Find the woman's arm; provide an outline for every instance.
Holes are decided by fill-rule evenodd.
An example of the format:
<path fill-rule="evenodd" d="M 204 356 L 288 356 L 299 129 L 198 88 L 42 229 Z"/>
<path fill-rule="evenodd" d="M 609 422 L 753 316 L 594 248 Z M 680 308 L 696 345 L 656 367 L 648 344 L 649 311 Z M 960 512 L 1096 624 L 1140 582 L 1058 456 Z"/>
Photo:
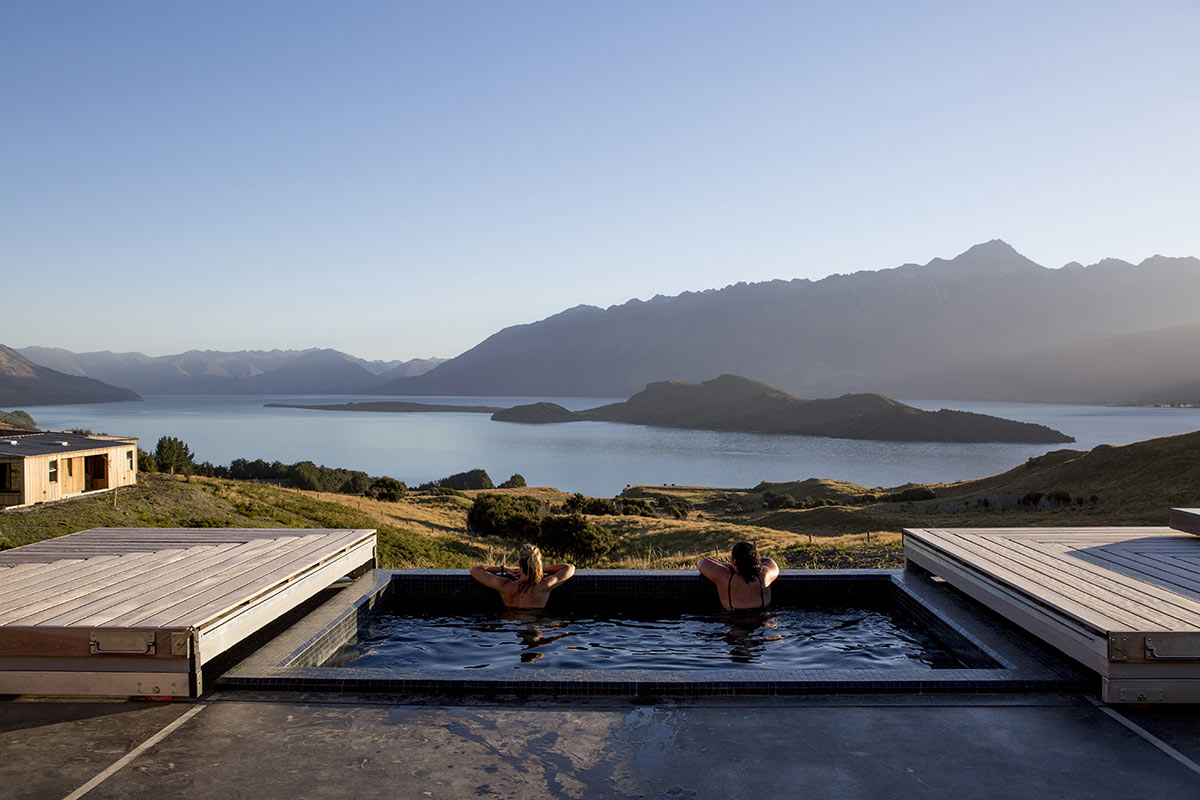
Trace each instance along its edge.
<path fill-rule="evenodd" d="M 544 577 L 542 583 L 548 588 L 552 588 L 570 579 L 575 574 L 575 567 L 571 564 L 558 564 L 549 566 L 543 568 Z"/>
<path fill-rule="evenodd" d="M 770 558 L 765 558 L 761 560 L 763 586 L 768 585 L 776 579 L 780 573 L 780 569 L 776 563 Z"/>
<path fill-rule="evenodd" d="M 698 568 L 701 574 L 711 581 L 718 584 L 728 578 L 731 568 L 725 564 L 708 557 L 702 557 L 698 564 Z"/>
<path fill-rule="evenodd" d="M 486 586 L 499 591 L 501 587 L 509 583 L 513 579 L 505 574 L 501 574 L 503 567 L 478 565 L 472 567 L 470 571 L 471 576 L 477 581 Z"/>

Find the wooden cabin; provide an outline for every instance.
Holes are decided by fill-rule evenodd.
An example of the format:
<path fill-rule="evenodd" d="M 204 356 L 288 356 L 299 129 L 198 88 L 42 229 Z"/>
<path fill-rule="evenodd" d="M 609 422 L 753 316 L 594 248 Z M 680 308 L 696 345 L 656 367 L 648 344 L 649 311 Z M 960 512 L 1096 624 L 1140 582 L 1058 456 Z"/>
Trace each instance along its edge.
<path fill-rule="evenodd" d="M 137 468 L 137 439 L 54 432 L 28 433 L 0 432 L 0 508 L 36 504 L 136 484 Z"/>

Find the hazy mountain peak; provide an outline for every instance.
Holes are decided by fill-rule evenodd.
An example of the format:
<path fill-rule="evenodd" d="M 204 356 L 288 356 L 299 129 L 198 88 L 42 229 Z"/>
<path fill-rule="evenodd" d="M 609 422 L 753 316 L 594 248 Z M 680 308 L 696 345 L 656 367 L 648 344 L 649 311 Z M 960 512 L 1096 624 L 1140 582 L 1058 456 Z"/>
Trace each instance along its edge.
<path fill-rule="evenodd" d="M 944 265 L 944 271 L 953 274 L 1010 274 L 1045 269 L 1040 265 L 1027 258 L 1006 242 L 998 238 L 973 246 L 948 261 L 937 259 L 932 260 L 928 266 Z"/>

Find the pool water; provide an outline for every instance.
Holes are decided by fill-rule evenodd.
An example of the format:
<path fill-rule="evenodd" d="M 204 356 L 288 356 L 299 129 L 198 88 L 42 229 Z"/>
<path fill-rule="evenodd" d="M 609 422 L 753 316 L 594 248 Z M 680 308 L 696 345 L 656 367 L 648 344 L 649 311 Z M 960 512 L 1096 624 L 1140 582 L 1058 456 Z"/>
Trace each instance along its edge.
<path fill-rule="evenodd" d="M 449 614 L 377 614 L 330 665 L 362 668 L 479 670 L 484 671 L 560 669 L 839 669 L 862 670 L 913 669 L 950 669 L 962 667 L 959 661 L 909 619 L 882 611 L 843 607 L 815 608 L 781 608 L 758 612 L 703 614 L 684 613 L 666 620 L 629 615 L 563 617 L 536 610 Z"/>

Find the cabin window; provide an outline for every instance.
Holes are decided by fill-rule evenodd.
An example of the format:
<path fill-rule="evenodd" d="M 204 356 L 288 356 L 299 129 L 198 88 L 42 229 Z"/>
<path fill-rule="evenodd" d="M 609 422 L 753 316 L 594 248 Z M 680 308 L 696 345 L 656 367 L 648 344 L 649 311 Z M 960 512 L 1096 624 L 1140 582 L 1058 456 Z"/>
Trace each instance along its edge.
<path fill-rule="evenodd" d="M 58 460 L 49 460 L 49 483 L 55 483 L 58 481 Z"/>
<path fill-rule="evenodd" d="M 134 450 L 128 450 L 126 454 L 127 465 L 127 469 L 131 471 L 134 469 Z"/>
<path fill-rule="evenodd" d="M 73 463 L 74 459 L 66 459 L 66 473 L 67 477 L 73 477 Z"/>
<path fill-rule="evenodd" d="M 0 491 L 9 492 L 17 492 L 21 490 L 21 466 L 15 463 L 7 463 L 0 466 Z"/>

